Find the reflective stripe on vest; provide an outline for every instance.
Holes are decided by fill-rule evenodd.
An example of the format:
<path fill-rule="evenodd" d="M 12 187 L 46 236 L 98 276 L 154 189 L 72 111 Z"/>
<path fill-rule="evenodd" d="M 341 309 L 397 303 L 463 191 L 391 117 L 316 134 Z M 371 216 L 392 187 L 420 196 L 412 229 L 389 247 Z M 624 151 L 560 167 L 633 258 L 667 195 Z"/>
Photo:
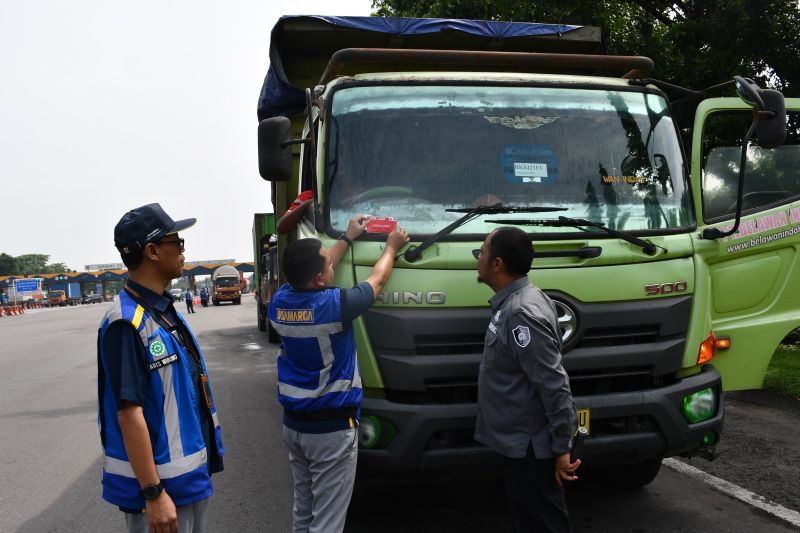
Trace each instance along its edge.
<path fill-rule="evenodd" d="M 207 462 L 207 451 L 205 448 L 195 453 L 170 462 L 166 464 L 155 465 L 160 479 L 167 479 L 174 478 L 196 469 L 203 465 Z M 104 464 L 104 470 L 108 473 L 132 478 L 136 477 L 129 462 L 109 457 L 105 457 Z"/>
<path fill-rule="evenodd" d="M 298 387 L 279 381 L 278 385 L 280 394 L 298 399 L 317 398 L 331 392 L 344 392 L 349 390 L 353 387 L 361 387 L 361 380 L 357 365 L 354 365 L 354 374 L 348 379 L 341 379 L 328 383 L 334 359 L 330 335 L 343 332 L 341 322 L 307 326 L 292 326 L 270 321 L 274 329 L 281 337 L 298 338 L 317 338 L 324 367 L 319 370 L 319 384 L 317 388 L 312 390 Z M 285 356 L 282 349 L 278 356 Z"/>

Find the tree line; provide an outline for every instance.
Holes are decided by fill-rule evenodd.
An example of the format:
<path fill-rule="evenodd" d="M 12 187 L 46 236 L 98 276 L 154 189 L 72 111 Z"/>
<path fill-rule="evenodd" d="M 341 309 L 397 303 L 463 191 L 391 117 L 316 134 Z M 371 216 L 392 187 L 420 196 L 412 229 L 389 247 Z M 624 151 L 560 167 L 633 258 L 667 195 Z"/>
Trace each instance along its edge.
<path fill-rule="evenodd" d="M 45 254 L 25 254 L 14 257 L 5 253 L 0 253 L 0 275 L 18 275 L 25 274 L 30 275 L 56 273 L 65 273 L 71 270 L 63 263 L 49 263 L 50 256 Z"/>
<path fill-rule="evenodd" d="M 388 16 L 459 18 L 499 21 L 531 22 L 595 26 L 601 28 L 608 53 L 622 55 L 643 55 L 653 59 L 656 66 L 655 77 L 683 86 L 700 89 L 730 80 L 734 74 L 754 78 L 762 87 L 768 85 L 781 91 L 787 96 L 800 96 L 800 8 L 797 0 L 538 0 L 526 2 L 515 0 L 373 0 L 372 7 L 375 15 Z"/>

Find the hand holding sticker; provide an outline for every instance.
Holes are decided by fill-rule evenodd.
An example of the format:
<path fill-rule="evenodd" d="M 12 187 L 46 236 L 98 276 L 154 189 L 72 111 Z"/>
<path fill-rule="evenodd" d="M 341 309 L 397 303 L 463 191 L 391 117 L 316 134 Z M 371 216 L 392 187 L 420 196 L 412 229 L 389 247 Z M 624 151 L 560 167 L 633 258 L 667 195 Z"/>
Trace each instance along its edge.
<path fill-rule="evenodd" d="M 377 233 L 390 234 L 397 226 L 397 219 L 392 217 L 366 216 L 367 222 L 366 231 L 370 233 Z"/>

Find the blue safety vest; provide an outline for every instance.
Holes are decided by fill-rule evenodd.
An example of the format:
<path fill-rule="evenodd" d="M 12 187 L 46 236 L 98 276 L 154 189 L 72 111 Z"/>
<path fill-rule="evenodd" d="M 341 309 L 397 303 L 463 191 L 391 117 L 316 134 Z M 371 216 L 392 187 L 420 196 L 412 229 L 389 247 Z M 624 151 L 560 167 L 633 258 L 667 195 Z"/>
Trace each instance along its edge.
<path fill-rule="evenodd" d="M 277 363 L 279 401 L 285 409 L 295 412 L 306 412 L 353 407 L 359 409 L 363 394 L 361 380 L 357 363 L 355 341 L 352 327 L 345 331 L 342 322 L 341 288 L 329 288 L 314 290 L 295 290 L 288 283 L 279 288 L 271 300 L 268 312 L 270 323 L 281 338 L 281 346 Z"/>
<path fill-rule="evenodd" d="M 178 507 L 208 498 L 213 492 L 207 464 L 207 451 L 202 433 L 198 409 L 205 409 L 205 399 L 196 397 L 196 390 L 191 378 L 191 353 L 153 318 L 147 310 L 123 290 L 114 305 L 107 312 L 102 320 L 98 340 L 99 360 L 104 366 L 106 359 L 115 355 L 103 353 L 103 339 L 110 325 L 119 320 L 129 321 L 139 334 L 144 345 L 150 370 L 149 391 L 143 406 L 143 413 L 149 431 L 157 471 L 166 491 Z M 117 417 L 119 407 L 112 391 L 106 369 L 102 401 L 102 417 L 98 417 L 101 433 L 104 437 L 103 499 L 126 509 L 140 509 L 146 506 L 140 494 L 140 487 L 128 459 Z M 216 408 L 212 407 L 211 412 L 217 449 L 221 457 L 224 451 Z M 206 375 L 205 363 L 200 353 L 200 362 Z M 188 327 L 178 313 L 176 313 L 188 332 Z M 192 341 L 199 351 L 197 341 L 192 337 Z"/>

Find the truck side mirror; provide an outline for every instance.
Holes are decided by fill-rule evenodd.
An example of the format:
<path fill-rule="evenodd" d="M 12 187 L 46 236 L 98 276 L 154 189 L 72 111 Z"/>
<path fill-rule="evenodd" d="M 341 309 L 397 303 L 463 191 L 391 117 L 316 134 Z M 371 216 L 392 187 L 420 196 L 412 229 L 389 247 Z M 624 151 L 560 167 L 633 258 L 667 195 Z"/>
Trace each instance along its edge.
<path fill-rule="evenodd" d="M 292 150 L 290 142 L 292 134 L 291 123 L 287 117 L 274 117 L 260 121 L 258 128 L 258 143 L 259 173 L 264 180 L 279 182 L 289 181 L 292 174 Z"/>
<path fill-rule="evenodd" d="M 764 112 L 759 114 L 756 132 L 756 136 L 761 147 L 769 149 L 778 147 L 784 144 L 787 133 L 787 121 L 783 94 L 775 90 L 761 90 L 761 96 L 764 103 Z"/>
<path fill-rule="evenodd" d="M 735 76 L 737 94 L 745 102 L 752 106 L 756 113 L 756 136 L 761 147 L 769 149 L 778 147 L 785 142 L 786 134 L 786 115 L 784 97 L 779 91 L 767 89 L 760 89 L 751 79 Z"/>
<path fill-rule="evenodd" d="M 754 108 L 753 115 L 753 121 L 742 142 L 734 223 L 727 231 L 723 231 L 718 228 L 704 228 L 702 235 L 704 239 L 717 239 L 732 235 L 737 232 L 740 224 L 742 210 L 747 148 L 753 136 L 757 137 L 760 147 L 768 149 L 776 148 L 784 143 L 787 133 L 785 104 L 783 95 L 778 91 L 761 89 L 750 79 L 734 75 L 737 93 L 742 100 Z"/>

